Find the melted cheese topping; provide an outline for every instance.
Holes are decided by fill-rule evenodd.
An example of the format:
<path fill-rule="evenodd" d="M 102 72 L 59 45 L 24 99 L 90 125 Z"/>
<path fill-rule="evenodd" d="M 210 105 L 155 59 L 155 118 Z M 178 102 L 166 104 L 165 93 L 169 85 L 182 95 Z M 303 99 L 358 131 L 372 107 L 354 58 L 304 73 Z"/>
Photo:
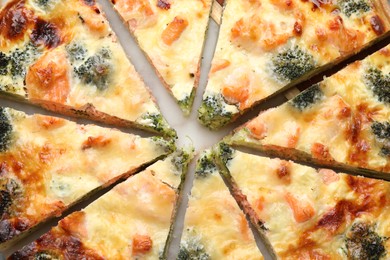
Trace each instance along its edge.
<path fill-rule="evenodd" d="M 111 115 L 106 120 L 110 122 L 115 117 L 152 129 L 157 127 L 147 120 L 148 115 L 161 115 L 154 99 L 120 46 L 115 36 L 101 10 L 97 5 L 87 1 L 79 0 L 63 1 L 51 0 L 46 3 L 35 0 L 9 1 L 0 13 L 0 17 L 3 21 L 0 30 L 0 59 L 6 57 L 8 63 L 0 74 L 0 90 L 26 98 L 33 102 L 41 104 L 55 104 L 55 106 L 49 105 L 44 106 L 62 112 L 67 112 L 71 109 L 84 109 L 91 104 L 96 111 Z M 167 123 L 162 119 L 163 131 L 168 129 Z M 24 13 L 24 18 L 27 22 L 21 22 L 20 13 Z M 86 111 L 93 115 L 94 111 Z"/>
<path fill-rule="evenodd" d="M 59 222 L 59 225 L 50 231 L 52 234 L 65 233 L 66 239 L 73 238 L 81 242 L 78 248 L 87 249 L 83 251 L 79 250 L 81 258 L 86 257 L 86 252 L 92 253 L 105 259 L 159 259 L 165 252 L 166 242 L 170 229 L 173 212 L 177 199 L 177 186 L 172 187 L 162 182 L 167 180 L 168 175 L 181 176 L 172 160 L 178 155 L 174 153 L 165 159 L 150 166 L 144 171 L 130 178 L 117 186 L 81 211 L 73 213 Z M 48 246 L 36 241 L 33 248 L 39 252 L 55 247 L 54 243 Z M 65 246 L 61 249 L 60 254 L 73 249 L 72 246 Z M 166 176 L 161 178 L 156 176 Z"/>
<path fill-rule="evenodd" d="M 256 213 L 267 229 L 265 233 L 278 257 L 285 259 L 346 259 L 346 234 L 354 224 L 362 223 L 369 226 L 382 238 L 389 236 L 388 221 L 390 212 L 389 197 L 390 186 L 387 182 L 359 177 L 354 177 L 344 174 L 337 174 L 330 170 L 322 169 L 318 170 L 290 162 L 251 155 L 236 151 L 227 166 L 230 173 Z M 390 248 L 390 244 L 384 240 L 383 244 L 387 252 Z"/>
<path fill-rule="evenodd" d="M 175 98 L 180 102 L 185 102 L 186 99 L 190 99 L 192 93 L 197 86 L 199 74 L 200 61 L 212 0 L 191 0 L 187 1 L 169 0 L 138 0 L 134 1 L 124 0 L 116 0 L 114 5 L 116 9 L 128 25 L 142 49 L 147 55 L 166 86 L 172 93 Z M 190 110 L 190 107 L 183 106 L 182 110 Z M 190 102 L 185 106 L 191 106 Z"/>
<path fill-rule="evenodd" d="M 253 236 L 244 215 L 232 197 L 217 170 L 215 170 L 204 177 L 199 177 L 195 178 L 185 218 L 184 231 L 181 244 L 186 247 L 195 248 L 204 248 L 205 253 L 209 255 L 210 259 L 264 259 L 257 247 Z"/>
<path fill-rule="evenodd" d="M 11 221 L 16 220 L 23 221 L 27 225 L 23 231 L 54 215 L 60 215 L 63 210 L 97 188 L 108 185 L 123 176 L 131 174 L 141 166 L 150 162 L 167 153 L 164 141 L 159 142 L 149 138 L 142 138 L 138 136 L 123 133 L 113 129 L 106 129 L 92 125 L 78 125 L 72 122 L 57 118 L 39 115 L 27 116 L 21 112 L 5 108 L 6 114 L 10 117 L 12 128 L 12 135 L 10 148 L 0 154 L 2 178 L 16 183 L 20 190 L 11 201 L 10 212 L 3 216 L 2 221 Z"/>
<path fill-rule="evenodd" d="M 388 83 L 390 70 L 389 55 L 390 47 L 387 47 L 359 62 L 354 63 L 320 83 L 318 99 L 301 110 L 296 107 L 300 100 L 309 97 L 305 93 L 279 107 L 264 112 L 241 128 L 237 130 L 231 138 L 232 143 L 265 149 L 274 148 L 286 148 L 304 152 L 311 157 L 320 161 L 335 162 L 388 173 L 390 169 L 390 158 L 381 150 L 387 146 L 388 140 L 377 137 L 374 133 L 374 124 L 378 122 L 385 124 L 389 122 L 390 110 L 386 102 L 378 102 L 379 98 L 367 81 L 368 70 L 375 68 L 381 72 L 383 77 L 387 78 L 387 82 L 382 82 L 384 89 Z M 312 87 L 310 91 L 314 91 L 317 87 Z M 281 152 L 288 156 L 288 152 Z M 385 90 L 381 94 L 386 95 Z"/>
<path fill-rule="evenodd" d="M 209 98 L 220 95 L 226 100 L 221 111 L 232 111 L 233 116 L 249 108 L 255 103 L 264 99 L 292 82 L 304 77 L 311 70 L 339 60 L 344 57 L 357 51 L 389 30 L 389 22 L 384 15 L 380 16 L 380 10 L 376 10 L 377 0 L 371 2 L 367 1 L 370 10 L 360 13 L 353 13 L 349 16 L 339 11 L 343 1 L 315 1 L 283 0 L 253 1 L 240 0 L 236 1 L 228 1 L 223 14 L 223 20 L 208 82 L 203 98 L 204 102 Z M 281 76 L 274 71 L 275 66 L 272 61 L 278 54 L 290 49 L 294 50 L 298 48 L 311 58 L 294 60 L 292 55 L 286 57 L 279 69 Z M 294 65 L 287 65 L 292 61 L 298 71 L 291 72 Z M 312 67 L 305 71 L 308 63 L 312 63 Z M 211 122 L 202 122 L 207 126 Z M 288 74 L 283 79 L 283 75 Z"/>

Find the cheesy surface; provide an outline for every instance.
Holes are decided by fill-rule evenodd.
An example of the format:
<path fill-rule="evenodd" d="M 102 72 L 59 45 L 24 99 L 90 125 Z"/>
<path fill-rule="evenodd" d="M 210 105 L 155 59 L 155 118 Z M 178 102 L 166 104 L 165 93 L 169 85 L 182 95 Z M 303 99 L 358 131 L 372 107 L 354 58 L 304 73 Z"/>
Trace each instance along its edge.
<path fill-rule="evenodd" d="M 212 0 L 188 0 L 186 1 L 174 0 L 112 0 L 114 6 L 135 37 L 138 43 L 151 62 L 163 83 L 172 94 L 179 104 L 184 113 L 188 114 L 190 113 L 195 91 L 198 85 L 200 71 L 201 57 L 205 35 L 208 23 Z"/>
<path fill-rule="evenodd" d="M 184 227 L 178 259 L 264 259 L 256 245 L 252 232 L 249 227 L 246 218 L 234 200 L 219 173 L 216 167 L 210 159 L 210 151 L 205 151 L 201 156 L 198 162 L 196 175 L 190 197 L 188 208 L 186 213 Z"/>
<path fill-rule="evenodd" d="M 267 158 L 248 154 L 233 150 L 232 159 L 226 164 L 229 173 L 243 193 L 260 221 L 262 221 L 266 230 L 264 231 L 279 259 L 387 259 L 390 242 L 387 238 L 390 234 L 389 223 L 390 206 L 389 201 L 389 192 L 390 186 L 388 182 L 343 174 L 339 174 L 327 169 L 318 170 L 288 161 Z"/>
<path fill-rule="evenodd" d="M 34 0 L 9 0 L 0 12 L 0 91 L 6 94 L 16 95 L 55 111 L 78 116 L 86 116 L 109 123 L 134 125 L 144 128 L 163 133 L 171 131 L 162 116 L 152 96 L 117 41 L 115 36 L 101 10 L 95 1 L 78 0 L 50 0 L 46 1 Z"/>
<path fill-rule="evenodd" d="M 144 165 L 150 163 L 172 151 L 170 145 L 161 138 L 142 138 L 138 136 L 124 133 L 113 129 L 107 129 L 91 125 L 80 125 L 63 119 L 39 115 L 28 116 L 21 112 L 6 108 L 0 108 L 0 115 L 0 191 L 2 202 L 0 207 L 2 231 L 0 235 L 0 242 L 4 243 L 15 238 L 40 223 L 51 217 L 58 216 L 71 205 L 75 203 L 94 190 L 111 184 L 120 178 L 131 174 Z"/>
<path fill-rule="evenodd" d="M 389 96 L 390 80 L 390 45 L 363 60 L 354 63 L 332 76 L 313 86 L 290 101 L 278 107 L 260 113 L 258 117 L 252 120 L 239 129 L 229 138 L 230 143 L 258 148 L 264 150 L 277 150 L 286 157 L 301 159 L 300 155 L 294 156 L 298 152 L 303 152 L 306 157 L 311 158 L 318 162 L 328 164 L 335 164 L 339 163 L 345 166 L 357 167 L 386 173 L 390 173 L 390 121 Z"/>
<path fill-rule="evenodd" d="M 33 257 L 42 254 L 46 254 L 54 257 L 63 257 L 73 250 L 75 259 L 93 257 L 93 259 L 161 259 L 166 257 L 165 247 L 178 194 L 177 185 L 170 186 L 164 183 L 174 179 L 180 179 L 191 156 L 182 162 L 183 168 L 178 169 L 173 159 L 183 153 L 175 153 L 162 161 L 159 161 L 149 167 L 144 171 L 130 178 L 117 186 L 81 211 L 75 212 L 60 221 L 59 225 L 36 241 L 11 256 Z M 61 249 L 58 244 L 50 242 L 53 237 L 63 242 L 73 239 L 79 244 L 76 249 L 69 244 Z"/>
<path fill-rule="evenodd" d="M 201 123 L 212 129 L 218 128 L 233 120 L 240 114 L 251 107 L 257 102 L 261 101 L 280 90 L 303 79 L 325 65 L 334 63 L 347 56 L 356 52 L 379 37 L 384 36 L 390 28 L 388 17 L 379 6 L 382 2 L 375 0 L 302 1 L 298 0 L 268 0 L 262 1 L 228 0 L 225 7 L 218 41 L 209 76 L 209 81 L 203 96 L 203 103 L 199 110 L 199 118 Z M 383 1 L 383 5 L 389 6 L 388 1 Z"/>

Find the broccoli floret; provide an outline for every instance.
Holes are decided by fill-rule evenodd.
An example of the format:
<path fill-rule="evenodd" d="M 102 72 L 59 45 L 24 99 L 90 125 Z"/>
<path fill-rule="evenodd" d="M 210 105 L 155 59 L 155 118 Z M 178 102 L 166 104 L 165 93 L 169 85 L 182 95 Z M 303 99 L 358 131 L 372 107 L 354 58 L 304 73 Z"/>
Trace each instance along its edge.
<path fill-rule="evenodd" d="M 323 95 L 323 93 L 321 89 L 319 84 L 315 84 L 298 95 L 289 101 L 289 104 L 298 109 L 302 111 L 307 108 L 314 104 L 318 101 L 322 99 Z"/>
<path fill-rule="evenodd" d="M 193 103 L 194 97 L 195 97 L 194 92 L 190 94 L 192 95 L 187 96 L 183 99 L 178 101 L 178 103 L 180 107 L 187 116 L 191 111 L 191 107 Z"/>
<path fill-rule="evenodd" d="M 382 139 L 390 139 L 390 123 L 388 122 L 374 122 L 371 127 L 373 132 L 377 138 Z"/>
<path fill-rule="evenodd" d="M 221 142 L 219 145 L 219 156 L 225 165 L 233 158 L 233 155 L 234 151 L 228 144 Z"/>
<path fill-rule="evenodd" d="M 370 88 L 379 101 L 387 103 L 390 103 L 390 74 L 388 74 L 384 75 L 379 69 L 375 68 L 369 68 L 366 73 L 364 77 L 366 85 Z"/>
<path fill-rule="evenodd" d="M 190 160 L 190 154 L 182 150 L 180 150 L 171 160 L 171 161 L 175 166 L 176 170 L 177 168 L 178 173 L 182 173 L 187 167 Z"/>
<path fill-rule="evenodd" d="M 200 122 L 211 129 L 215 129 L 216 128 L 224 125 L 230 121 L 232 117 L 232 112 L 226 110 L 225 106 L 228 106 L 221 95 L 216 95 L 214 96 L 207 96 L 203 101 L 201 106 L 198 111 L 198 118 Z"/>
<path fill-rule="evenodd" d="M 4 213 L 6 213 L 11 205 L 12 200 L 11 199 L 11 195 L 8 191 L 4 190 L 0 190 L 0 218 L 2 217 Z"/>
<path fill-rule="evenodd" d="M 95 86 L 99 90 L 104 90 L 108 88 L 109 84 L 110 75 L 112 74 L 112 66 L 110 62 L 111 54 L 110 50 L 105 49 L 101 49 L 97 54 L 90 57 L 81 65 L 77 68 L 74 69 L 74 71 L 79 78 L 83 83 Z"/>
<path fill-rule="evenodd" d="M 177 259 L 178 260 L 209 260 L 210 256 L 205 252 L 205 249 L 203 245 L 197 240 L 192 240 L 185 243 L 181 243 L 179 253 Z"/>
<path fill-rule="evenodd" d="M 148 125 L 152 127 L 155 131 L 160 132 L 164 130 L 165 126 L 165 121 L 161 114 L 154 114 L 148 113 L 143 116 L 144 121 L 145 120 L 146 120 Z"/>
<path fill-rule="evenodd" d="M 213 159 L 213 154 L 209 151 L 205 152 L 204 152 L 199 159 L 198 159 L 196 168 L 195 175 L 197 178 L 204 178 L 208 176 L 214 172 L 217 171 L 217 167 Z"/>
<path fill-rule="evenodd" d="M 384 245 L 385 238 L 381 237 L 373 231 L 373 227 L 372 227 L 365 223 L 354 223 L 351 228 L 351 229 L 346 235 L 346 243 L 347 255 L 348 259 L 355 260 L 361 259 L 374 260 L 378 260 L 387 253 L 386 252 Z"/>
<path fill-rule="evenodd" d="M 8 73 L 8 67 L 10 60 L 10 59 L 5 53 L 1 52 L 0 53 L 0 75 L 7 75 Z"/>
<path fill-rule="evenodd" d="M 170 141 L 165 140 L 163 137 L 157 136 L 155 136 L 151 138 L 154 142 L 164 150 L 164 152 L 169 153 L 173 152 L 176 148 L 175 143 L 173 139 L 168 140 Z"/>
<path fill-rule="evenodd" d="M 66 46 L 66 49 L 72 61 L 81 61 L 85 59 L 87 53 L 87 49 L 83 46 L 81 44 L 75 43 L 73 43 Z"/>
<path fill-rule="evenodd" d="M 0 152 L 4 152 L 7 149 L 11 142 L 12 125 L 11 124 L 8 117 L 5 112 L 4 108 L 0 108 Z"/>
<path fill-rule="evenodd" d="M 24 79 L 26 75 L 26 73 L 27 67 L 35 61 L 38 56 L 38 51 L 37 47 L 30 43 L 23 49 L 16 48 L 11 54 L 10 57 L 11 68 L 10 71 L 13 78 L 20 78 Z"/>
<path fill-rule="evenodd" d="M 371 8 L 368 3 L 364 0 L 342 0 L 338 2 L 342 13 L 349 17 L 353 14 L 357 14 L 361 13 L 368 12 Z"/>
<path fill-rule="evenodd" d="M 49 0 L 35 0 L 35 2 L 40 6 L 44 6 L 42 7 L 49 5 L 47 4 L 51 1 Z"/>
<path fill-rule="evenodd" d="M 384 156 L 385 157 L 390 156 L 390 148 L 389 146 L 385 146 L 383 147 L 382 147 L 380 151 L 380 155 Z"/>
<path fill-rule="evenodd" d="M 275 75 L 277 79 L 284 82 L 287 81 L 292 81 L 298 78 L 307 73 L 315 68 L 315 64 L 314 59 L 312 55 L 304 51 L 297 46 L 286 50 L 285 50 L 274 55 L 271 59 L 271 69 Z"/>
<path fill-rule="evenodd" d="M 51 253 L 53 252 L 45 251 L 40 251 L 36 253 L 34 257 L 34 260 L 56 260 L 61 258 L 55 254 Z"/>

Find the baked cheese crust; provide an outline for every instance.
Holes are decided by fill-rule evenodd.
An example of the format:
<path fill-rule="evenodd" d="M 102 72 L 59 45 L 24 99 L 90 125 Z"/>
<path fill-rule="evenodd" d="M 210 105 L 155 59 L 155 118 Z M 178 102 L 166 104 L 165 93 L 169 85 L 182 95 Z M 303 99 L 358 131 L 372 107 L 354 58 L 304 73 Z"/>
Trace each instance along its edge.
<path fill-rule="evenodd" d="M 185 153 L 187 157 L 179 166 L 175 163 L 175 159 L 183 155 L 183 153 L 175 153 L 164 160 L 157 162 L 142 172 L 130 178 L 117 186 L 81 211 L 75 212 L 60 221 L 58 225 L 36 241 L 11 255 L 10 259 L 42 258 L 58 259 L 166 259 L 166 241 L 169 241 L 168 236 L 178 195 L 178 186 L 165 184 L 174 178 L 180 182 L 181 175 L 185 173 L 186 166 L 192 156 Z"/>
<path fill-rule="evenodd" d="M 0 108 L 0 231 L 0 245 L 5 247 L 37 225 L 51 217 L 60 216 L 63 211 L 93 191 L 111 184 L 120 178 L 126 177 L 135 172 L 144 165 L 150 163 L 171 152 L 173 146 L 160 138 L 142 138 L 138 136 L 124 133 L 113 129 L 107 129 L 92 125 L 80 125 L 63 119 L 35 114 L 30 116 L 8 108 Z"/>
<path fill-rule="evenodd" d="M 179 254 L 177 259 L 183 260 L 188 259 L 240 259 L 244 260 L 255 259 L 264 259 L 257 247 L 252 233 L 248 225 L 246 218 L 229 192 L 222 179 L 215 165 L 212 161 L 212 153 L 207 149 L 201 156 L 198 162 L 197 169 L 193 186 L 189 199 L 189 203 L 185 218 L 184 227 Z"/>
<path fill-rule="evenodd" d="M 354 53 L 381 37 L 387 36 L 390 26 L 390 18 L 385 14 L 389 6 L 388 1 L 370 0 L 305 1 L 297 0 L 228 0 L 225 6 L 219 37 L 209 76 L 209 81 L 203 96 L 203 103 L 199 110 L 199 118 L 201 123 L 210 128 L 215 129 L 227 124 L 255 104 L 276 93 L 309 77 L 325 66 L 333 64 Z"/>
<path fill-rule="evenodd" d="M 388 239 L 390 235 L 390 186 L 389 182 L 342 174 L 336 174 L 333 170 L 323 169 L 318 170 L 291 162 L 278 159 L 272 159 L 231 150 L 230 159 L 226 164 L 228 172 L 225 172 L 247 199 L 257 219 L 263 223 L 263 229 L 258 230 L 266 236 L 279 259 L 388 259 L 389 255 L 390 243 Z M 239 195 L 238 200 L 242 202 L 243 196 Z"/>
<path fill-rule="evenodd" d="M 130 62 L 117 40 L 99 6 L 92 0 L 11 0 L 0 10 L 0 91 L 4 94 L 12 95 L 40 105 L 48 109 L 74 116 L 83 116 L 108 123 L 122 125 L 133 125 L 158 132 L 169 134 L 174 132 L 163 118 L 151 94 Z"/>
<path fill-rule="evenodd" d="M 212 0 L 189 0 L 185 1 L 175 0 L 110 0 L 134 36 L 139 45 L 151 62 L 163 83 L 177 101 L 184 113 L 188 115 L 190 113 L 196 89 L 198 85 L 200 73 L 201 56 L 211 8 Z"/>
<path fill-rule="evenodd" d="M 390 70 L 390 45 L 360 61 L 356 62 L 298 95 L 297 97 L 280 106 L 261 113 L 257 117 L 235 131 L 234 135 L 227 139 L 230 143 L 258 148 L 262 150 L 275 151 L 281 156 L 293 159 L 308 160 L 324 165 L 339 165 L 345 168 L 356 170 L 364 169 L 382 172 L 378 176 L 389 180 L 390 166 Z M 376 173 L 366 172 L 372 175 Z"/>

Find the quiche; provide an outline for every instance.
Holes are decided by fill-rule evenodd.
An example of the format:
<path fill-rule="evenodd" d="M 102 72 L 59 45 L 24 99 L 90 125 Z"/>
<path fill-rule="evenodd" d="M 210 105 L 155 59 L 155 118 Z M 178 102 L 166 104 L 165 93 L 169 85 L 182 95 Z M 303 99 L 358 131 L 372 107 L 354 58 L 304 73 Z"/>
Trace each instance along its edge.
<path fill-rule="evenodd" d="M 199 82 L 202 51 L 212 3 L 212 0 L 189 0 L 185 1 L 171 0 L 110 0 L 122 19 L 126 24 L 141 48 L 151 63 L 162 82 L 178 103 L 180 107 L 187 116 L 190 113 L 196 90 Z"/>
<path fill-rule="evenodd" d="M 309 88 L 288 102 L 278 107 L 262 112 L 255 118 L 236 130 L 226 141 L 232 144 L 254 147 L 286 158 L 311 162 L 321 165 L 330 166 L 361 173 L 373 177 L 378 177 L 390 180 L 390 85 L 390 45 L 360 61 L 355 62 L 332 76 Z"/>
<path fill-rule="evenodd" d="M 8 259 L 166 259 L 166 248 L 171 236 L 171 224 L 175 215 L 176 204 L 181 186 L 180 179 L 184 177 L 188 162 L 192 158 L 190 153 L 179 151 L 162 161 L 158 161 L 144 171 L 133 176 L 117 186 L 81 211 L 74 212 L 60 221 L 58 225 L 32 243 L 11 255 Z M 180 164 L 177 158 L 181 158 Z"/>
<path fill-rule="evenodd" d="M 47 109 L 72 116 L 85 117 L 111 124 L 126 126 L 135 126 L 168 135 L 174 135 L 174 130 L 170 128 L 162 115 L 149 90 L 145 85 L 122 49 L 99 6 L 92 0 L 9 0 L 0 11 L 0 93 L 7 96 L 11 96 L 32 103 L 37 104 Z"/>
<path fill-rule="evenodd" d="M 233 193 L 238 202 L 244 205 L 244 210 L 262 225 L 257 225 L 258 231 L 266 237 L 278 259 L 353 259 L 389 259 L 390 242 L 388 238 L 390 234 L 390 184 L 385 181 L 353 176 L 341 173 L 337 174 L 333 171 L 328 169 L 315 169 L 292 162 L 253 155 L 233 150 L 225 145 L 221 145 L 220 164 L 224 169 L 223 174 L 235 188 Z"/>
<path fill-rule="evenodd" d="M 207 150 L 201 154 L 197 163 L 195 177 L 189 201 L 184 223 L 184 230 L 182 234 L 178 260 L 197 259 L 240 259 L 245 260 L 264 259 L 256 245 L 253 234 L 244 215 L 233 198 L 220 175 L 218 170 L 213 161 L 213 155 L 211 150 Z"/>
<path fill-rule="evenodd" d="M 363 48 L 389 35 L 390 21 L 389 4 L 387 0 L 346 0 L 324 1 L 276 0 L 228 0 L 225 5 L 219 37 L 202 103 L 198 111 L 198 117 L 201 123 L 212 129 L 217 129 L 227 124 L 255 105 L 308 78 L 326 68 L 359 51 Z"/>
<path fill-rule="evenodd" d="M 107 129 L 92 125 L 81 125 L 59 118 L 40 115 L 27 115 L 22 112 L 7 108 L 0 108 L 0 247 L 4 248 L 9 246 L 39 224 L 51 218 L 60 216 L 63 211 L 92 193 L 138 171 L 143 167 L 170 153 L 174 148 L 174 144 L 169 143 L 160 137 L 142 138 L 138 136 L 124 133 L 113 129 Z"/>

